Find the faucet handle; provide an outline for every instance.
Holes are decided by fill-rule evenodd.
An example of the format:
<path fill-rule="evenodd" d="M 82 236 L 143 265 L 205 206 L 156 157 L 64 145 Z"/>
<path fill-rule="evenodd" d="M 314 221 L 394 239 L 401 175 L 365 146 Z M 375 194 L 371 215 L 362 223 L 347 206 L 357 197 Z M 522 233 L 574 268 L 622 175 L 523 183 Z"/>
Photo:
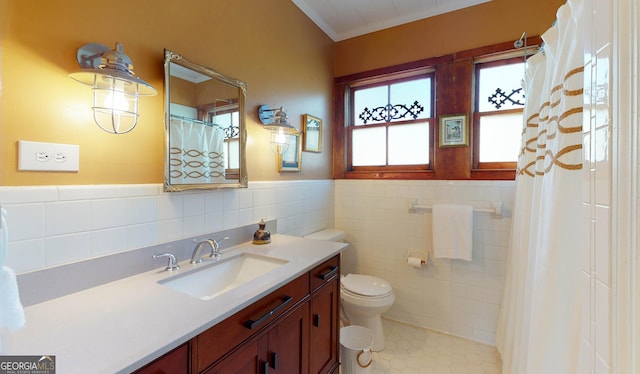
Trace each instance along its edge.
<path fill-rule="evenodd" d="M 215 239 L 210 239 L 213 241 L 215 250 L 217 252 L 219 251 L 219 247 L 220 243 L 221 243 L 226 240 L 231 239 L 229 238 L 231 237 L 227 236 L 217 240 Z"/>
<path fill-rule="evenodd" d="M 222 237 L 224 238 L 218 240 L 214 239 L 210 239 L 206 240 L 211 244 L 211 251 L 209 255 L 208 256 L 209 259 L 219 259 L 222 255 L 219 250 L 220 243 L 230 238 L 230 237 L 226 236 L 228 237 Z"/>
<path fill-rule="evenodd" d="M 170 253 L 163 253 L 161 254 L 155 254 L 152 256 L 154 259 L 158 258 L 167 257 L 168 259 L 168 263 L 165 269 L 165 271 L 170 271 L 177 270 L 181 267 L 177 264 L 177 260 L 174 254 Z"/>

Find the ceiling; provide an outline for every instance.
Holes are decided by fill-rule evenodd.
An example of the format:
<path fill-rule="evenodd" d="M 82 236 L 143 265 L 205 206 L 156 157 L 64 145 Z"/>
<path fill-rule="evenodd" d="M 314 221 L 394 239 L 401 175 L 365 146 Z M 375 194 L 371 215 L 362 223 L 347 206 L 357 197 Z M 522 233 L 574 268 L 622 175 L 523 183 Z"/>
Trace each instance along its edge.
<path fill-rule="evenodd" d="M 335 41 L 343 40 L 368 33 L 445 13 L 487 2 L 492 0 L 292 0 L 304 13 L 330 37 Z"/>

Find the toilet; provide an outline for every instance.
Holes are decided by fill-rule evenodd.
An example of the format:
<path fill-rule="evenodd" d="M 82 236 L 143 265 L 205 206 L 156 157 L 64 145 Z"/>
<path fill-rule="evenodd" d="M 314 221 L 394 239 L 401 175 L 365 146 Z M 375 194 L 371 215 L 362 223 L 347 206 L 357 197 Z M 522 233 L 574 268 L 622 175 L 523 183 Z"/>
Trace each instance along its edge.
<path fill-rule="evenodd" d="M 341 276 L 340 287 L 340 292 L 341 304 L 344 312 L 351 325 L 363 326 L 371 329 L 374 335 L 374 341 L 371 348 L 374 352 L 384 350 L 385 344 L 384 334 L 382 326 L 381 314 L 387 311 L 391 306 L 395 300 L 392 288 L 388 282 L 382 279 L 372 276 L 360 274 L 349 274 Z M 332 229 L 326 229 L 305 236 L 305 238 L 310 239 L 334 241 L 343 241 L 345 237 L 345 232 L 340 230 Z"/>

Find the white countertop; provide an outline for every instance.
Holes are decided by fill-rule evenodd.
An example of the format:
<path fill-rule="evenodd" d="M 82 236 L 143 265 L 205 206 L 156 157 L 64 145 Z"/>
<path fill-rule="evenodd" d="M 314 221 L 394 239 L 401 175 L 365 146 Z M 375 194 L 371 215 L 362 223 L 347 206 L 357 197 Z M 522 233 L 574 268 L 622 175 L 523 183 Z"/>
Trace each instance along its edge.
<path fill-rule="evenodd" d="M 254 245 L 250 241 L 223 251 L 223 258 L 237 252 L 248 252 L 285 259 L 288 263 L 251 281 L 251 286 L 225 293 L 207 301 L 197 299 L 159 284 L 158 280 L 191 270 L 194 266 L 187 262 L 180 263 L 181 269 L 176 272 L 165 272 L 164 268 L 140 274 L 28 307 L 25 311 L 26 324 L 23 329 L 3 335 L 2 355 L 56 355 L 56 373 L 103 373 L 130 372 L 143 366 L 261 298 L 327 259 L 341 252 L 348 244 L 307 239 L 283 235 L 273 235 L 271 244 Z"/>

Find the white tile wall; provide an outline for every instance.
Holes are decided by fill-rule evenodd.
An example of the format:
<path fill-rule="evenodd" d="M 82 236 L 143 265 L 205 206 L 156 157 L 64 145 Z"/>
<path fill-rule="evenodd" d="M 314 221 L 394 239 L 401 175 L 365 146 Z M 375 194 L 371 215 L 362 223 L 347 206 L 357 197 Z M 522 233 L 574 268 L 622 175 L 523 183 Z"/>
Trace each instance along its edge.
<path fill-rule="evenodd" d="M 330 180 L 280 182 L 250 182 L 248 189 L 171 193 L 163 193 L 161 184 L 19 187 L 0 187 L 0 204 L 8 212 L 9 250 L 5 265 L 12 267 L 18 274 L 54 266 L 223 230 L 259 222 L 261 218 L 278 219 L 278 232 L 293 235 L 304 235 L 320 229 L 333 226 L 333 209 L 334 183 Z"/>
<path fill-rule="evenodd" d="M 385 181 L 337 180 L 335 192 L 335 227 L 345 230 L 351 246 L 342 256 L 343 273 L 355 272 L 377 276 L 391 282 L 397 301 L 384 316 L 395 320 L 456 335 L 491 344 L 495 344 L 495 331 L 503 291 L 504 269 L 508 244 L 515 185 L 513 181 Z M 415 201 L 422 205 L 429 205 L 435 202 L 464 203 L 487 209 L 492 201 L 504 202 L 504 216 L 499 217 L 486 213 L 474 213 L 473 261 L 438 259 L 419 269 L 409 267 L 406 262 L 408 251 L 426 252 L 432 250 L 431 211 L 408 212 L 408 207 Z"/>
<path fill-rule="evenodd" d="M 613 102 L 610 93 L 612 85 L 611 77 L 612 51 L 611 45 L 612 35 L 612 19 L 613 1 L 589 0 L 584 2 L 586 13 L 592 18 L 584 21 L 589 23 L 585 55 L 585 92 L 584 97 L 585 107 L 584 150 L 585 158 L 589 161 L 585 170 L 585 178 L 588 191 L 585 195 L 585 203 L 591 222 L 589 253 L 583 269 L 585 302 L 584 311 L 585 322 L 582 348 L 583 352 L 582 368 L 583 372 L 598 373 L 610 373 L 612 366 L 611 341 L 613 337 L 611 316 L 612 306 L 612 279 L 611 214 L 612 190 L 612 149 L 613 145 L 611 137 L 612 130 L 611 113 Z"/>
<path fill-rule="evenodd" d="M 9 249 L 7 264 L 20 273 L 87 259 L 254 223 L 264 217 L 278 219 L 278 232 L 301 236 L 326 227 L 336 226 L 345 230 L 354 247 L 343 256 L 345 270 L 377 275 L 389 280 L 396 290 L 397 302 L 388 314 L 391 318 L 493 344 L 497 316 L 502 296 L 502 285 L 514 186 L 513 182 L 415 181 L 336 181 L 322 181 L 254 182 L 245 190 L 172 193 L 163 193 L 160 185 L 0 187 L 0 203 L 8 211 Z M 408 250 L 428 251 L 431 238 L 429 212 L 408 213 L 409 204 L 417 200 L 422 205 L 438 201 L 463 202 L 486 208 L 490 201 L 504 201 L 506 217 L 498 218 L 482 213 L 475 215 L 473 262 L 438 260 L 421 269 L 408 268 L 405 261 Z"/>

